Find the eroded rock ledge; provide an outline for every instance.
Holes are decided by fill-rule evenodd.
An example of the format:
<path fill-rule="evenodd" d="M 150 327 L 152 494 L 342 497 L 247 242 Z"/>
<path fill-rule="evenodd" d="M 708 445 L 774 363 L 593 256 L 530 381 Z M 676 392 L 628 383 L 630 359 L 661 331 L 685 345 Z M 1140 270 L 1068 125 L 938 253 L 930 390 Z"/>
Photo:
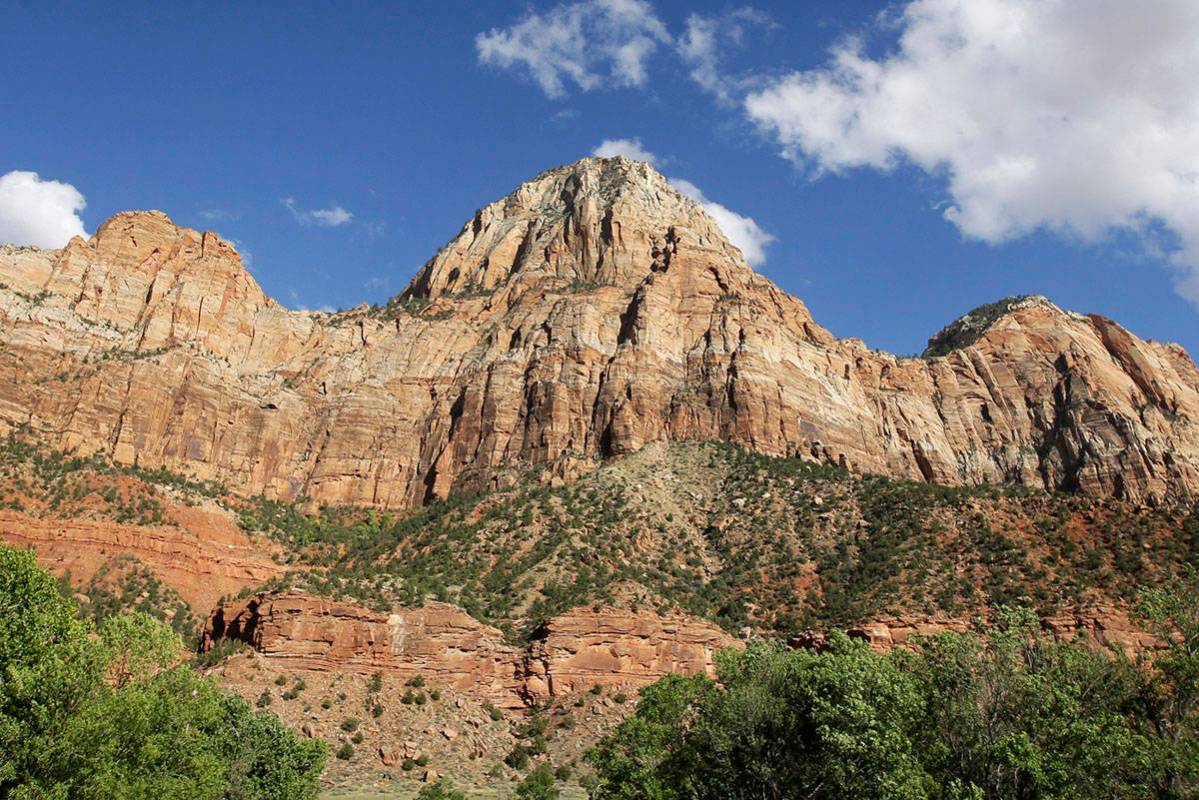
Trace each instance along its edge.
<path fill-rule="evenodd" d="M 417 676 L 511 709 L 531 701 L 582 691 L 595 685 L 640 687 L 671 673 L 712 673 L 714 654 L 723 648 L 743 646 L 717 626 L 686 616 L 624 611 L 612 608 L 579 608 L 550 619 L 524 648 L 507 644 L 499 630 L 478 622 L 456 607 L 441 602 L 388 614 L 290 589 L 283 592 L 257 595 L 215 608 L 205 628 L 203 646 L 207 650 L 223 639 L 243 640 L 268 659 L 294 670 L 350 672 L 367 675 L 377 671 L 405 679 Z"/>

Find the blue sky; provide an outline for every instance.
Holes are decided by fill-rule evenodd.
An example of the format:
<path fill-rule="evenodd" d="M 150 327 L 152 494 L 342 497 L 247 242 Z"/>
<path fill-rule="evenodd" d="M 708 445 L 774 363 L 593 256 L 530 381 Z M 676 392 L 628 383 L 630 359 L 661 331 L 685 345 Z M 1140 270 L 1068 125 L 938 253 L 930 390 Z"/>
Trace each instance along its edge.
<path fill-rule="evenodd" d="M 446 2 L 435 3 L 131 4 L 4 3 L 6 62 L 0 77 L 0 175 L 35 171 L 42 184 L 11 179 L 7 202 L 0 182 L 0 230 L 27 231 L 34 205 L 22 191 L 61 181 L 87 199 L 79 217 L 86 232 L 121 209 L 161 208 L 179 224 L 218 231 L 250 255 L 252 271 L 268 292 L 290 307 L 345 307 L 392 296 L 474 211 L 544 169 L 590 154 L 606 140 L 638 141 L 667 175 L 687 182 L 772 237 L 757 268 L 803 300 L 832 332 L 900 353 L 920 352 L 929 334 L 970 308 L 1009 294 L 1044 293 L 1065 307 L 1112 316 L 1141 336 L 1181 343 L 1199 353 L 1194 263 L 1199 252 L 1199 100 L 1190 66 L 1199 66 L 1199 19 L 1188 0 L 1154 0 L 1166 18 L 1159 29 L 1139 30 L 1114 0 L 1086 0 L 1093 20 L 1062 33 L 1081 0 L 1014 0 L 729 4 L 596 0 L 567 3 Z M 1164 51 L 1164 67 L 1143 76 L 1134 65 Z M 1136 38 L 1123 62 L 1110 55 L 1122 34 Z"/>

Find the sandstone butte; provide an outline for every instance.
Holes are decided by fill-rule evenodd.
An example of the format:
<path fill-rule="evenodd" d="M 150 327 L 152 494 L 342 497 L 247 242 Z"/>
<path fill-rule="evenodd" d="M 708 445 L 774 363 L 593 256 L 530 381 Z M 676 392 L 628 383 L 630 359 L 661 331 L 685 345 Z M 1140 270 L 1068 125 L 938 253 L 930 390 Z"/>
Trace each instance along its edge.
<path fill-rule="evenodd" d="M 407 508 L 467 487 L 483 488 L 502 467 L 590 462 L 635 451 L 650 441 L 721 438 L 755 450 L 840 463 L 859 471 L 951 484 L 1008 482 L 1144 501 L 1199 490 L 1199 370 L 1181 347 L 1140 340 L 1108 318 L 1066 312 L 1043 298 L 1029 298 L 962 319 L 929 358 L 901 358 L 832 335 L 814 321 L 804 304 L 754 272 L 707 214 L 645 163 L 593 158 L 547 171 L 476 213 L 388 307 L 329 314 L 288 310 L 264 294 L 229 241 L 176 226 L 161 212 L 123 212 L 59 250 L 0 248 L 0 428 L 27 425 L 52 446 L 215 480 L 244 493 L 378 507 Z"/>

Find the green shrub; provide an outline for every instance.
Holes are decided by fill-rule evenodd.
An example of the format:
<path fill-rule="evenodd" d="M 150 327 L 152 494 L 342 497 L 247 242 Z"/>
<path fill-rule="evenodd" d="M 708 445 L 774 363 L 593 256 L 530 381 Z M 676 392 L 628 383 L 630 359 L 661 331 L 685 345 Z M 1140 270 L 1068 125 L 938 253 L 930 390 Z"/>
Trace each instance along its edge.
<path fill-rule="evenodd" d="M 548 765 L 543 764 L 533 771 L 517 786 L 515 795 L 518 800 L 556 800 L 560 795 L 560 791 L 556 785 L 554 776 Z"/>
<path fill-rule="evenodd" d="M 467 800 L 466 795 L 462 792 L 455 789 L 453 783 L 446 778 L 440 778 L 437 782 L 423 786 L 417 795 L 416 800 Z"/>

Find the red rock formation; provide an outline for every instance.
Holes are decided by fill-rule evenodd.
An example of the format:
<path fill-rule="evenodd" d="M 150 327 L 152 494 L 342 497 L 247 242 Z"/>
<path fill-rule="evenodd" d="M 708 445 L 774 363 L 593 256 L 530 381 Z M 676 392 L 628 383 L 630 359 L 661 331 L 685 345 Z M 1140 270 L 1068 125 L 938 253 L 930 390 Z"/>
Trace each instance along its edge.
<path fill-rule="evenodd" d="M 714 675 L 714 654 L 723 649 L 745 646 L 715 625 L 680 614 L 663 616 L 650 612 L 635 613 L 608 608 L 598 610 L 579 608 L 550 619 L 535 633 L 525 661 L 525 689 L 530 697 L 541 697 L 577 693 L 595 686 L 647 685 L 670 673 Z"/>
<path fill-rule="evenodd" d="M 352 603 L 337 602 L 293 590 L 275 594 L 262 594 L 215 609 L 206 626 L 203 646 L 207 649 L 223 639 L 244 640 L 265 657 L 293 670 L 349 672 L 368 675 L 376 671 L 406 679 L 419 675 L 434 683 L 508 707 L 519 707 L 528 699 L 575 693 L 596 685 L 641 687 L 673 671 L 688 674 L 711 673 L 713 653 L 722 648 L 741 645 L 714 625 L 680 615 L 666 617 L 609 609 L 576 609 L 547 621 L 526 650 L 505 644 L 499 631 L 476 621 L 454 606 L 438 603 L 390 614 L 376 613 Z"/>
<path fill-rule="evenodd" d="M 39 518 L 8 510 L 0 510 L 0 541 L 11 546 L 34 549 L 40 564 L 58 577 L 68 573 L 75 582 L 84 583 L 112 557 L 123 554 L 131 555 L 154 572 L 158 579 L 171 588 L 201 617 L 223 596 L 230 596 L 281 575 L 285 569 L 259 550 L 229 520 L 199 509 L 187 509 L 189 526 L 123 524 L 105 520 Z"/>
<path fill-rule="evenodd" d="M 391 614 L 377 613 L 353 603 L 337 602 L 295 590 L 274 594 L 261 594 L 216 608 L 204 629 L 205 649 L 222 639 L 243 640 L 270 659 L 278 659 L 292 669 L 370 674 L 379 671 L 407 678 L 419 675 L 455 689 L 515 704 L 520 685 L 517 679 L 518 650 L 505 644 L 499 631 L 474 620 L 455 606 L 439 603 Z"/>
<path fill-rule="evenodd" d="M 544 173 L 476 214 L 387 311 L 358 310 L 336 315 L 286 311 L 264 295 L 229 244 L 213 234 L 178 228 L 159 212 L 123 213 L 59 251 L 0 248 L 0 424 L 29 424 L 57 446 L 223 481 L 242 492 L 401 508 L 480 482 L 500 466 L 623 455 L 659 439 L 723 439 L 770 454 L 797 453 L 866 471 L 951 484 L 1007 481 L 1138 499 L 1199 490 L 1199 371 L 1181 348 L 1141 341 L 1107 319 L 1068 313 L 1040 298 L 1019 303 L 971 327 L 962 347 L 929 359 L 896 358 L 853 340 L 837 340 L 813 321 L 804 305 L 752 271 L 704 211 L 646 165 L 619 159 L 589 159 Z"/>

